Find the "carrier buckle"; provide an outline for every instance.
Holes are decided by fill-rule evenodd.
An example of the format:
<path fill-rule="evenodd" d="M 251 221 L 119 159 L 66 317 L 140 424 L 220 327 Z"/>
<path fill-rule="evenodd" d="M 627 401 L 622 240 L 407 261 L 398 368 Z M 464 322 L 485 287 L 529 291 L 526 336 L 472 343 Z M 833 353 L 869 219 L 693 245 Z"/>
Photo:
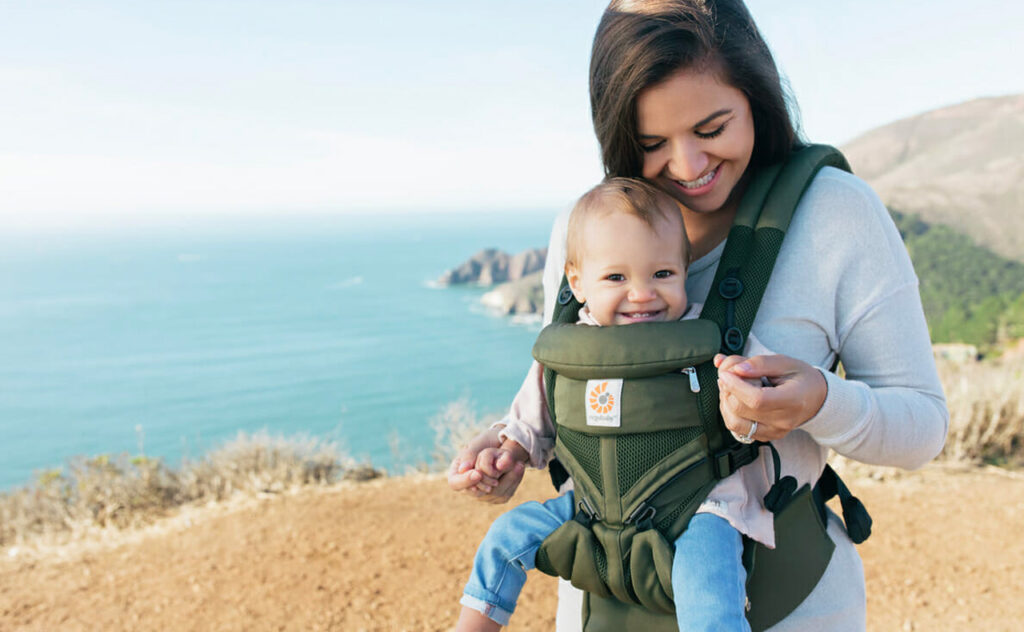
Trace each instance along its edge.
<path fill-rule="evenodd" d="M 655 508 L 643 501 L 626 519 L 623 523 L 627 525 L 633 523 L 637 524 L 638 530 L 643 531 L 653 528 L 653 519 L 657 512 Z"/>
<path fill-rule="evenodd" d="M 585 497 L 580 496 L 580 501 L 577 503 L 578 509 L 573 519 L 588 528 L 598 517 L 597 512 Z"/>
<path fill-rule="evenodd" d="M 714 454 L 712 465 L 715 477 L 720 480 L 725 478 L 740 468 L 754 461 L 758 456 L 760 447 L 765 442 L 755 441 L 754 443 L 748 444 L 737 443 Z"/>

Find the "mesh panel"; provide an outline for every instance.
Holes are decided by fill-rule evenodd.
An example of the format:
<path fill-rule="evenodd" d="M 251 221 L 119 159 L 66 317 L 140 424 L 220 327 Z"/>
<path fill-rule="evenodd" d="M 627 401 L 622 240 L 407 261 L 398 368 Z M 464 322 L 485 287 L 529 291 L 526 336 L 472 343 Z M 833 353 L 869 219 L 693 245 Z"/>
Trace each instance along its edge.
<path fill-rule="evenodd" d="M 619 495 L 625 494 L 638 480 L 658 463 L 674 451 L 702 434 L 704 429 L 698 426 L 679 429 L 618 436 L 616 442 L 617 467 L 619 484 Z"/>
<path fill-rule="evenodd" d="M 748 262 L 740 275 L 746 291 L 737 299 L 736 312 L 737 325 L 746 333 L 752 325 L 762 298 L 763 290 L 767 285 L 780 247 L 785 233 L 776 229 L 762 228 L 756 232 L 752 245 Z"/>
<path fill-rule="evenodd" d="M 594 548 L 595 563 L 600 577 L 603 582 L 607 584 L 608 578 L 608 566 L 605 552 L 602 546 L 598 543 Z"/>
<path fill-rule="evenodd" d="M 681 502 L 669 513 L 655 523 L 655 527 L 662 535 L 666 534 L 671 527 L 674 521 L 684 512 L 687 507 L 697 496 L 698 492 L 695 492 Z"/>
<path fill-rule="evenodd" d="M 587 476 L 597 489 L 600 494 L 604 493 L 601 473 L 600 438 L 571 430 L 565 427 L 560 427 L 558 433 L 558 438 L 578 461 Z"/>

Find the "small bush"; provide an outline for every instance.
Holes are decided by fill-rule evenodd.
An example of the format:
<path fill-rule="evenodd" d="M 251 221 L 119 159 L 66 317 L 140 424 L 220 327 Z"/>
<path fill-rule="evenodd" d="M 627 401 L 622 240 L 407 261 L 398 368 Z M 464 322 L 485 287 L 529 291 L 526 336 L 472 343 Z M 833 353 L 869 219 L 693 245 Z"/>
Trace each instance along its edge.
<path fill-rule="evenodd" d="M 435 434 L 434 449 L 434 469 L 445 471 L 464 445 L 477 434 L 491 425 L 498 417 L 494 415 L 482 417 L 475 412 L 468 398 L 463 397 L 445 406 L 429 423 Z"/>
<path fill-rule="evenodd" d="M 243 433 L 198 461 L 184 463 L 179 470 L 170 469 L 159 459 L 130 455 L 81 457 L 70 460 L 66 470 L 50 470 L 40 473 L 35 484 L 0 495 L 0 546 L 15 544 L 43 535 L 66 535 L 80 528 L 93 526 L 121 528 L 149 522 L 186 503 L 222 500 L 238 493 L 278 492 L 305 485 L 327 485 L 342 479 L 365 480 L 381 474 L 368 465 L 359 465 L 342 456 L 336 445 L 316 439 L 276 437 L 263 432 L 252 435 Z"/>
<path fill-rule="evenodd" d="M 1016 466 L 1024 465 L 1024 357 L 1012 359 L 969 363 L 964 365 L 940 364 L 940 373 L 946 394 L 950 417 L 949 434 L 941 458 L 948 460 Z"/>

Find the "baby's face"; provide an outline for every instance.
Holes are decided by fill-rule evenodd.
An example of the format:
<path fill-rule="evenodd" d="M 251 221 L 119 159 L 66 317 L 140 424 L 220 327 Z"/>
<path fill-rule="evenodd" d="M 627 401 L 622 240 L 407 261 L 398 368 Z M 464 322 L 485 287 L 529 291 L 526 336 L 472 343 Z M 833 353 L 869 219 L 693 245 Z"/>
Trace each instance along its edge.
<path fill-rule="evenodd" d="M 685 289 L 686 271 L 681 232 L 681 216 L 678 223 L 668 220 L 658 221 L 655 230 L 639 218 L 624 212 L 614 212 L 588 220 L 583 226 L 581 262 L 578 268 L 567 270 L 570 284 L 578 300 L 586 303 L 593 318 L 601 325 L 615 325 L 678 320 L 686 310 L 687 300 Z"/>

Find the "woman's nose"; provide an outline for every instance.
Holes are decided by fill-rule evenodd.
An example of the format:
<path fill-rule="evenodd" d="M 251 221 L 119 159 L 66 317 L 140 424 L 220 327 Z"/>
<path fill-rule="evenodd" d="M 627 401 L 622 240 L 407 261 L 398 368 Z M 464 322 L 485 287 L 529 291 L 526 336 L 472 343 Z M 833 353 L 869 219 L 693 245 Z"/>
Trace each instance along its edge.
<path fill-rule="evenodd" d="M 694 181 L 701 177 L 709 164 L 709 159 L 706 153 L 699 147 L 698 143 L 691 141 L 681 141 L 674 143 L 673 152 L 668 167 L 670 175 L 673 179 L 685 181 Z"/>

